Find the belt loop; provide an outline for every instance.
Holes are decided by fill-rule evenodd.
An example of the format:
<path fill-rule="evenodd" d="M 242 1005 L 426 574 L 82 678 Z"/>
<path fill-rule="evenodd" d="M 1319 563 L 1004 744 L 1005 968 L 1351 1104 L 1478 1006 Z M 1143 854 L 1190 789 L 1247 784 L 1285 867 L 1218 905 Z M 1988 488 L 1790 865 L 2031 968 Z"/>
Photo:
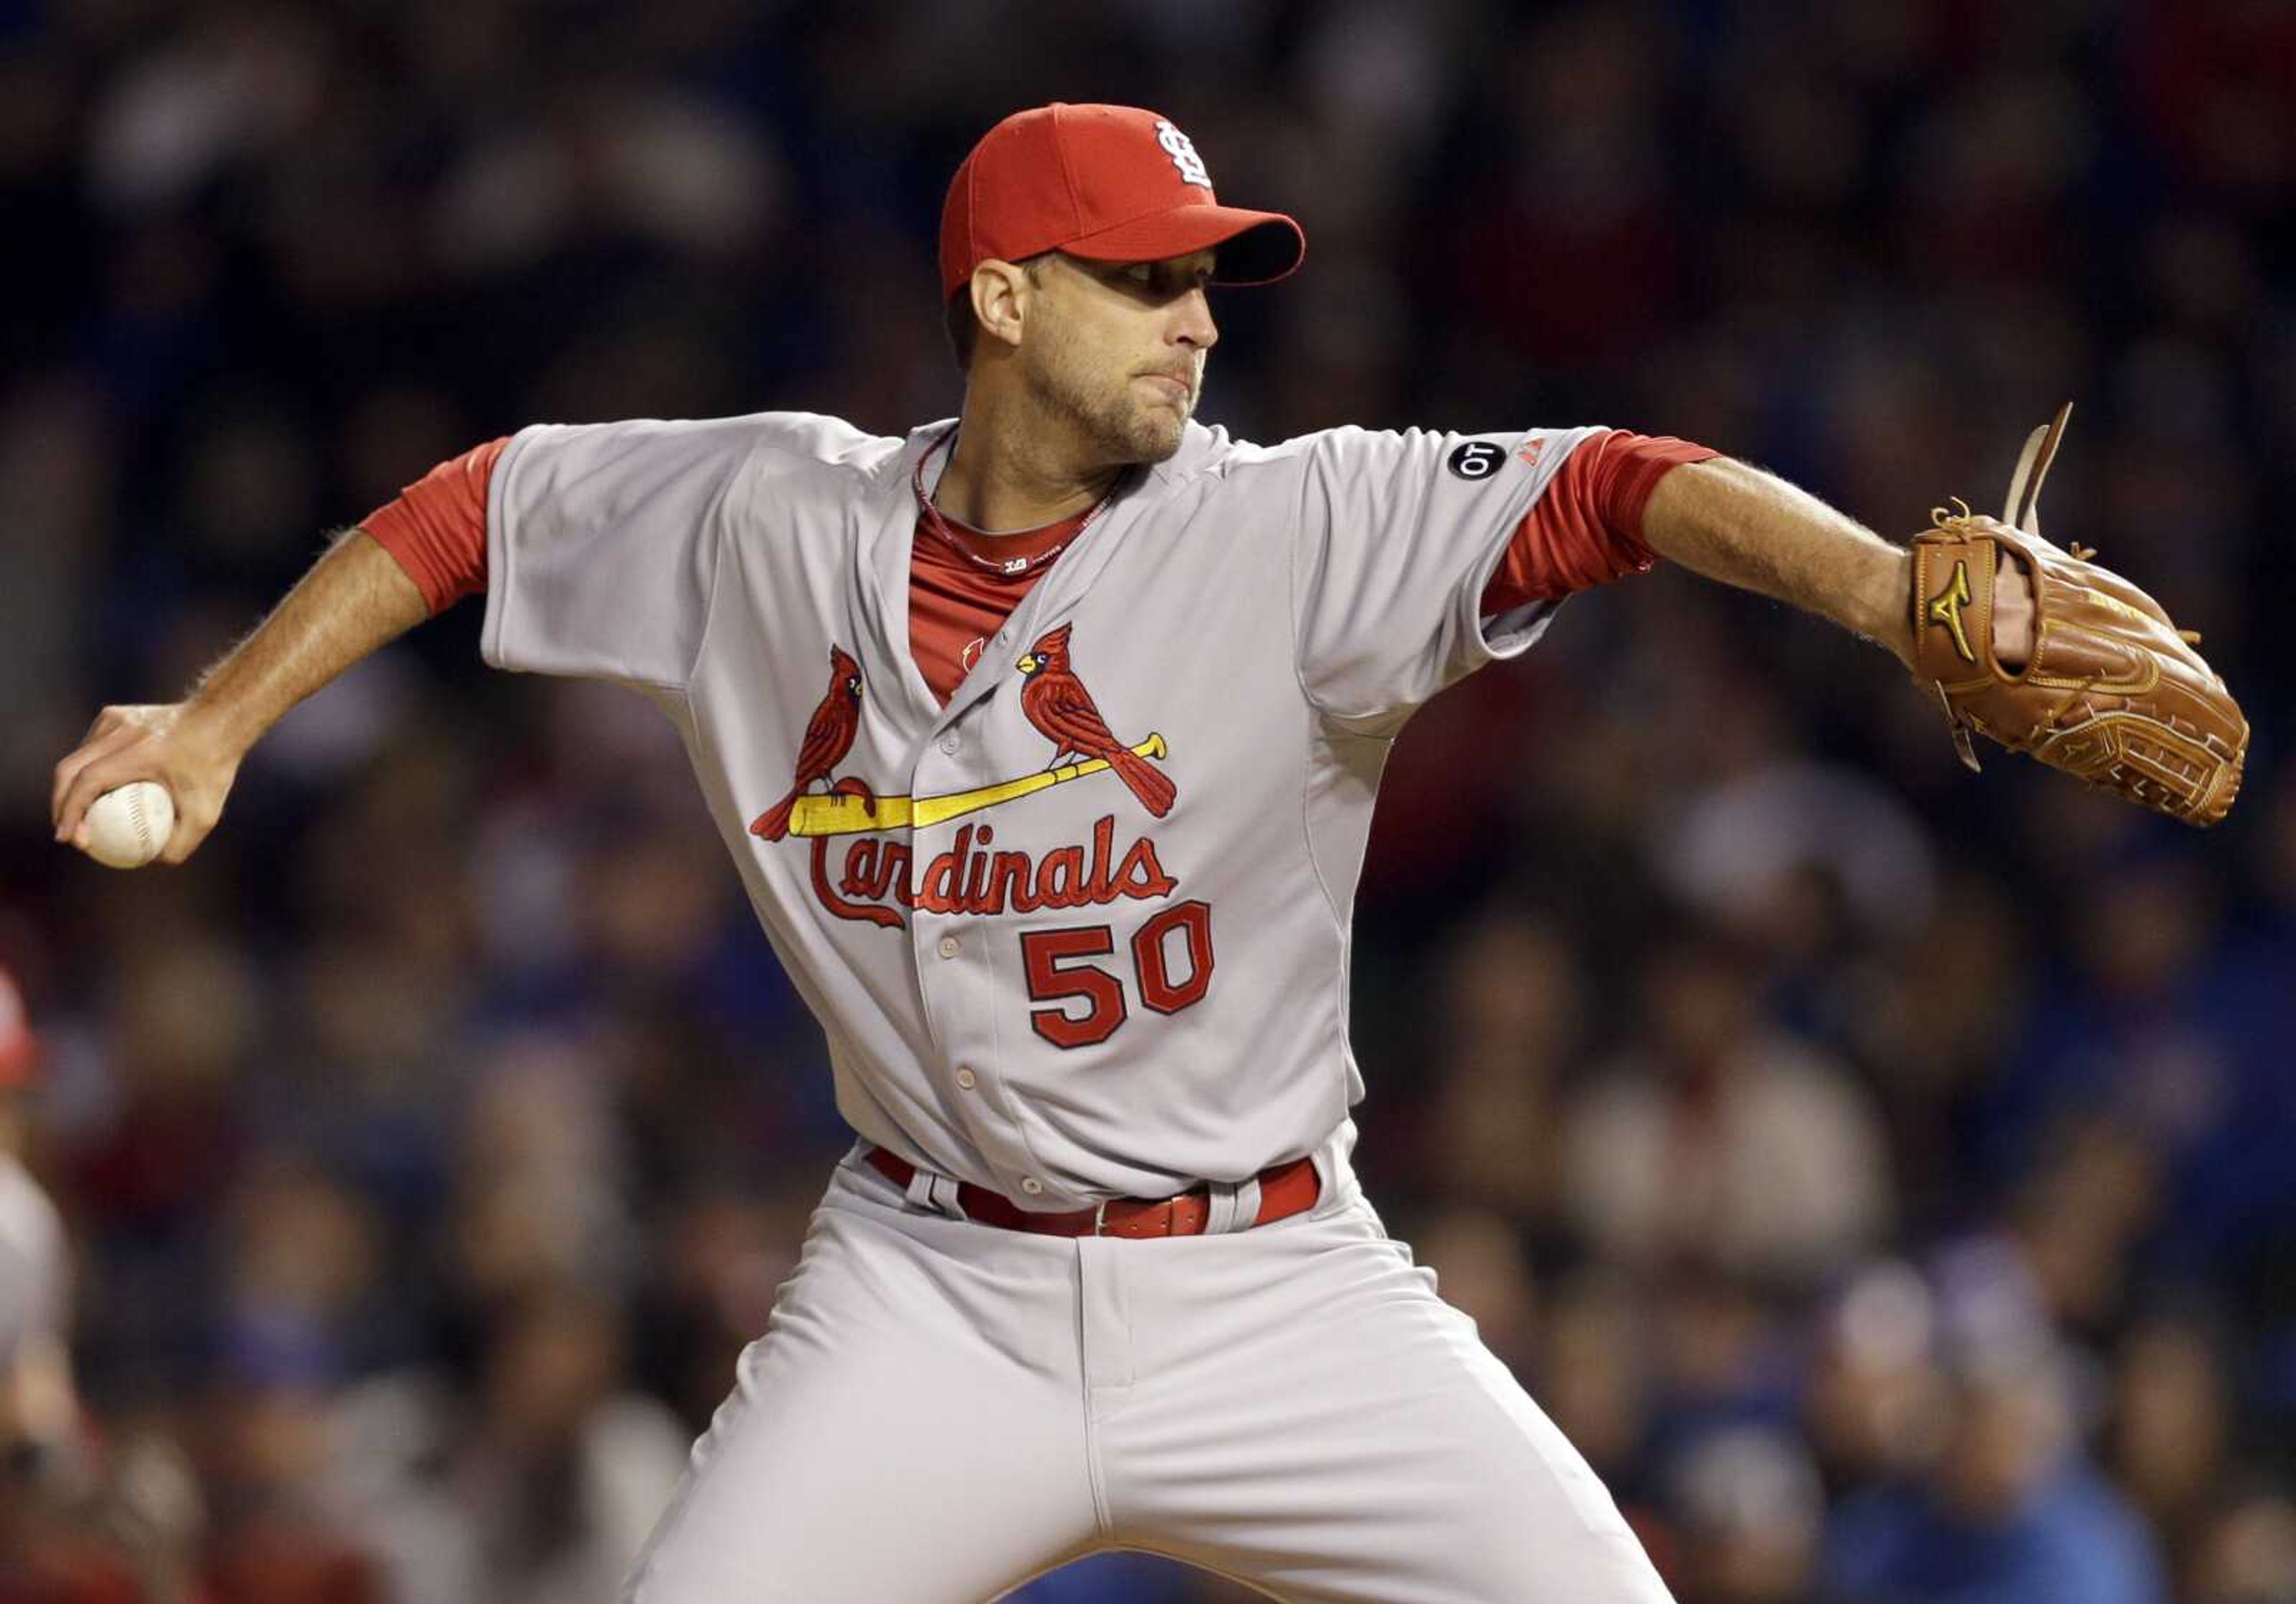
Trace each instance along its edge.
<path fill-rule="evenodd" d="M 1225 1228 L 1235 1232 L 1248 1231 L 1257 1224 L 1261 1203 L 1262 1191 L 1259 1177 L 1256 1174 L 1237 1184 L 1234 1190 L 1233 1204 L 1234 1211 L 1233 1221 Z"/>
<path fill-rule="evenodd" d="M 954 1219 L 967 1219 L 957 1197 L 958 1183 L 947 1177 L 920 1166 L 914 1168 L 906 1189 L 906 1199 L 911 1207 L 921 1211 L 937 1212 Z"/>
<path fill-rule="evenodd" d="M 1212 1182 L 1208 1183 L 1208 1205 L 1204 1230 L 1205 1234 L 1220 1234 L 1232 1231 L 1235 1210 L 1236 1187 L 1231 1183 Z"/>
<path fill-rule="evenodd" d="M 906 1200 L 911 1207 L 920 1210 L 928 1210 L 938 1207 L 932 1199 L 932 1188 L 936 1176 L 928 1169 L 919 1166 L 913 1169 L 906 1189 Z"/>
<path fill-rule="evenodd" d="M 1238 1183 L 1209 1183 L 1209 1206 L 1204 1231 L 1208 1234 L 1219 1234 L 1249 1230 L 1256 1221 L 1259 1202 L 1259 1184 L 1256 1176 Z"/>

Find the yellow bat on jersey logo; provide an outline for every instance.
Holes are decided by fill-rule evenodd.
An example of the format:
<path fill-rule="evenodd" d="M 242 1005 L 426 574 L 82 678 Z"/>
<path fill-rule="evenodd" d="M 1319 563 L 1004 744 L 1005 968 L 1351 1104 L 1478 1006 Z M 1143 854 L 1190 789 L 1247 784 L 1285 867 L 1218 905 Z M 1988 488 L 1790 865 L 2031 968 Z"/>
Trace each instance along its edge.
<path fill-rule="evenodd" d="M 791 809 L 788 834 L 800 837 L 825 837 L 931 826 L 1109 769 L 1108 761 L 1095 757 L 962 792 L 931 797 L 882 796 L 872 799 L 851 794 L 812 795 L 799 798 Z M 1169 749 L 1160 733 L 1152 733 L 1129 749 L 1144 758 L 1160 760 Z"/>

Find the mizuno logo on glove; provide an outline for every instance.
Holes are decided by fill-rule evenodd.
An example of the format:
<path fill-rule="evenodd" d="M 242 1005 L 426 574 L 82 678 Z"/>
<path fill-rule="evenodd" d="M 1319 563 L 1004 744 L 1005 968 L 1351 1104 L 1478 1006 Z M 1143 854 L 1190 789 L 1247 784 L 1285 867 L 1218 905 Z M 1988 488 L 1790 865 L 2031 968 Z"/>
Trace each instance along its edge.
<path fill-rule="evenodd" d="M 1951 583 L 1928 603 L 1928 620 L 1948 629 L 1960 657 L 1973 664 L 1979 659 L 1970 646 L 1962 624 L 1960 610 L 1972 600 L 1966 562 L 1956 561 Z"/>

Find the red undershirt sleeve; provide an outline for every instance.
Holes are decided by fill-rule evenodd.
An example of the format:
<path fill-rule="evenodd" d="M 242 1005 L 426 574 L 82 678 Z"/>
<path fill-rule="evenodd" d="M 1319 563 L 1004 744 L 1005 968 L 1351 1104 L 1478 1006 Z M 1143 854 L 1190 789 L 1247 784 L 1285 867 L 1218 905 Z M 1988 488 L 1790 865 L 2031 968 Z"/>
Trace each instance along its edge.
<path fill-rule="evenodd" d="M 510 438 L 504 436 L 440 464 L 359 523 L 415 582 L 434 615 L 465 596 L 483 590 L 486 585 L 488 490 L 493 471 Z"/>
<path fill-rule="evenodd" d="M 1589 438 L 1574 449 L 1519 525 L 1483 594 L 1480 612 L 1488 617 L 1648 570 L 1659 559 L 1642 539 L 1644 508 L 1659 480 L 1677 465 L 1715 458 L 1718 452 L 1676 438 L 1615 430 Z"/>

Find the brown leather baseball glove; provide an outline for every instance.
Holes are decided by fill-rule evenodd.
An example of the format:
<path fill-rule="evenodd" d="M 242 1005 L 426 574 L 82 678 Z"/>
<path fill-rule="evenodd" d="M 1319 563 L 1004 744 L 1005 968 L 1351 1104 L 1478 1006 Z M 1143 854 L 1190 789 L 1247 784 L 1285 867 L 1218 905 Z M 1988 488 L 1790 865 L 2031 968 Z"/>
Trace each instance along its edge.
<path fill-rule="evenodd" d="M 1940 698 L 1964 764 L 1979 767 L 1968 732 L 1976 731 L 2087 782 L 2196 826 L 2212 826 L 2228 812 L 2239 787 L 2249 737 L 2248 723 L 2223 682 L 2194 650 L 2201 635 L 2177 630 L 2158 602 L 2126 579 L 2090 561 L 2095 553 L 2076 544 L 2069 553 L 2039 536 L 2038 490 L 2072 410 L 2070 404 L 2030 437 L 2011 483 L 2004 520 L 1935 509 L 1936 527 L 1914 538 L 1913 604 L 1917 681 Z M 1995 619 L 1997 586 L 2014 581 L 2001 567 L 2005 554 L 2031 585 L 2032 628 L 2030 658 L 2020 665 L 2005 665 L 1997 649 Z"/>

